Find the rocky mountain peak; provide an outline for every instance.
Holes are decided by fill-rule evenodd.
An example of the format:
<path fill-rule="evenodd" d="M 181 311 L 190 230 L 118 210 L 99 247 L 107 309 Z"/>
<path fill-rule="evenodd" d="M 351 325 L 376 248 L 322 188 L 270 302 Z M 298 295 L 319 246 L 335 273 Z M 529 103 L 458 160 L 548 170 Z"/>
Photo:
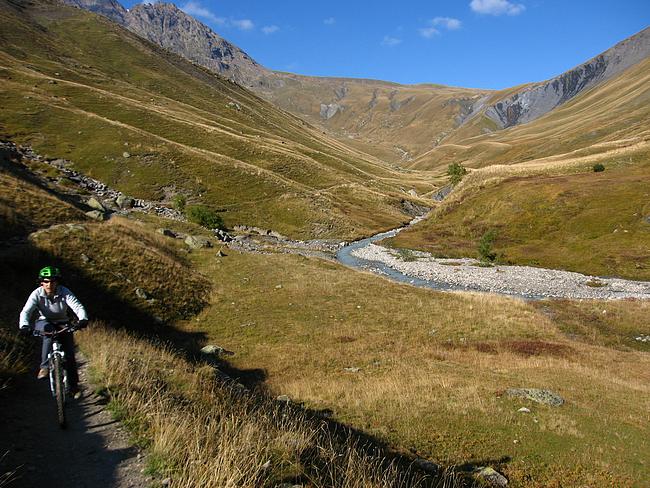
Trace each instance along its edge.
<path fill-rule="evenodd" d="M 243 85 L 248 86 L 259 84 L 259 80 L 270 75 L 270 71 L 256 62 L 246 53 L 217 34 L 206 25 L 187 14 L 171 3 L 141 3 L 128 10 L 115 0 L 61 0 L 63 3 L 85 9 L 105 16 L 122 25 L 134 33 L 154 43 Z"/>
<path fill-rule="evenodd" d="M 603 53 L 580 65 L 550 80 L 527 87 L 506 98 L 499 101 L 486 109 L 486 115 L 503 128 L 521 124 L 537 119 L 553 109 L 594 86 L 610 79 L 637 63 L 650 56 L 650 28 L 647 28 L 637 34 L 622 41 Z"/>

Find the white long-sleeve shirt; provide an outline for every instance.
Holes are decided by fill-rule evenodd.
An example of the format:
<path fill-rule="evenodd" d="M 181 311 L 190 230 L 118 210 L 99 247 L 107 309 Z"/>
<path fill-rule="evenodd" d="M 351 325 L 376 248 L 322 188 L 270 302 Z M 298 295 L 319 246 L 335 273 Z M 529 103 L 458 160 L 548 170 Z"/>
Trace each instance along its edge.
<path fill-rule="evenodd" d="M 68 308 L 72 310 L 79 320 L 89 320 L 85 309 L 81 303 L 70 290 L 63 286 L 58 285 L 55 292 L 52 296 L 48 297 L 43 288 L 39 287 L 32 292 L 26 302 L 21 312 L 19 322 L 19 327 L 24 327 L 29 326 L 32 315 L 36 310 L 39 313 L 38 320 L 65 321 L 69 318 L 67 314 Z"/>

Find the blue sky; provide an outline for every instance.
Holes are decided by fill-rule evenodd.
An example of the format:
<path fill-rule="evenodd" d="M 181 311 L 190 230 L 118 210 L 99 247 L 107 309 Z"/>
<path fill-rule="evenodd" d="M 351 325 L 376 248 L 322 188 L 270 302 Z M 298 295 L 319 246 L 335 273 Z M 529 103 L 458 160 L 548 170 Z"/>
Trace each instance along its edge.
<path fill-rule="evenodd" d="M 439 0 L 401 0 L 396 1 L 330 0 L 326 2 L 253 0 L 177 0 L 176 5 L 208 25 L 217 33 L 246 51 L 251 57 L 268 68 L 308 75 L 369 78 L 406 83 L 437 83 L 455 86 L 498 89 L 550 78 L 587 60 L 650 25 L 650 0 Z M 127 8 L 139 2 L 128 0 L 123 2 Z"/>

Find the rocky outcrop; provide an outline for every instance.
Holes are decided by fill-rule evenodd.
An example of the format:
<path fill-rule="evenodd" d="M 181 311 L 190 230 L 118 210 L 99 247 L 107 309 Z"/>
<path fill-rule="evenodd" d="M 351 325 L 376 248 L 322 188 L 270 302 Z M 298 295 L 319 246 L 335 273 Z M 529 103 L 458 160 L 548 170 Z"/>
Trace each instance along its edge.
<path fill-rule="evenodd" d="M 617 75 L 637 63 L 650 56 L 650 27 L 619 43 L 610 49 L 573 69 L 545 82 L 526 87 L 510 96 L 497 102 L 486 109 L 485 114 L 501 128 L 505 128 L 529 122 L 538 118 L 587 90 Z"/>
<path fill-rule="evenodd" d="M 61 0 L 63 3 L 85 9 L 105 16 L 138 35 L 187 59 L 222 75 L 244 86 L 251 86 L 261 84 L 267 86 L 274 83 L 272 73 L 252 59 L 247 53 L 224 39 L 204 24 L 188 15 L 171 3 L 140 3 L 128 10 L 114 0 Z"/>
<path fill-rule="evenodd" d="M 332 103 L 330 104 L 320 104 L 320 115 L 323 120 L 328 120 L 335 116 L 339 111 L 343 111 L 345 109 L 337 103 Z"/>

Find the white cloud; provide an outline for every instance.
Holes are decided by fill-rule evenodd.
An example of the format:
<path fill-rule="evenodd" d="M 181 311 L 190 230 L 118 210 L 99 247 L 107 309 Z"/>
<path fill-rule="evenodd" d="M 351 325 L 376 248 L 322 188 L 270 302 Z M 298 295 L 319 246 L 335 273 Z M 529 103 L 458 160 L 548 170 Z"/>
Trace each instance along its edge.
<path fill-rule="evenodd" d="M 193 1 L 189 1 L 184 5 L 180 7 L 180 10 L 191 16 L 203 18 L 216 24 L 222 25 L 226 23 L 226 19 L 217 16 L 209 10 L 201 5 L 197 2 Z"/>
<path fill-rule="evenodd" d="M 460 28 L 462 24 L 460 20 L 454 18 L 446 17 L 436 17 L 430 21 L 433 26 L 441 26 L 449 30 L 456 30 Z"/>
<path fill-rule="evenodd" d="M 391 47 L 401 44 L 402 40 L 397 38 L 388 36 L 384 36 L 383 41 L 382 39 L 381 45 Z"/>
<path fill-rule="evenodd" d="M 232 25 L 233 25 L 239 29 L 245 31 L 253 30 L 255 27 L 254 23 L 249 19 L 243 19 L 239 20 L 231 20 Z"/>
<path fill-rule="evenodd" d="M 435 36 L 440 34 L 439 30 L 433 27 L 425 27 L 427 28 L 423 28 L 419 29 L 420 35 L 425 38 L 429 39 Z"/>
<path fill-rule="evenodd" d="M 513 16 L 521 13 L 525 10 L 525 6 L 522 4 L 514 4 L 507 0 L 471 0 L 470 6 L 473 11 L 482 14 L 486 14 L 498 16 L 499 15 L 505 14 Z"/>
<path fill-rule="evenodd" d="M 336 19 L 334 17 L 331 17 L 324 19 L 323 23 L 326 25 L 332 25 L 336 23 Z"/>
<path fill-rule="evenodd" d="M 280 28 L 276 25 L 272 25 L 268 26 L 265 26 L 261 29 L 264 34 L 268 34 L 266 35 L 272 34 L 280 30 Z"/>
<path fill-rule="evenodd" d="M 422 37 L 429 39 L 437 35 L 441 34 L 440 29 L 453 30 L 460 29 L 462 24 L 460 20 L 454 18 L 446 17 L 436 17 L 428 21 L 429 27 L 420 28 L 419 32 Z"/>

